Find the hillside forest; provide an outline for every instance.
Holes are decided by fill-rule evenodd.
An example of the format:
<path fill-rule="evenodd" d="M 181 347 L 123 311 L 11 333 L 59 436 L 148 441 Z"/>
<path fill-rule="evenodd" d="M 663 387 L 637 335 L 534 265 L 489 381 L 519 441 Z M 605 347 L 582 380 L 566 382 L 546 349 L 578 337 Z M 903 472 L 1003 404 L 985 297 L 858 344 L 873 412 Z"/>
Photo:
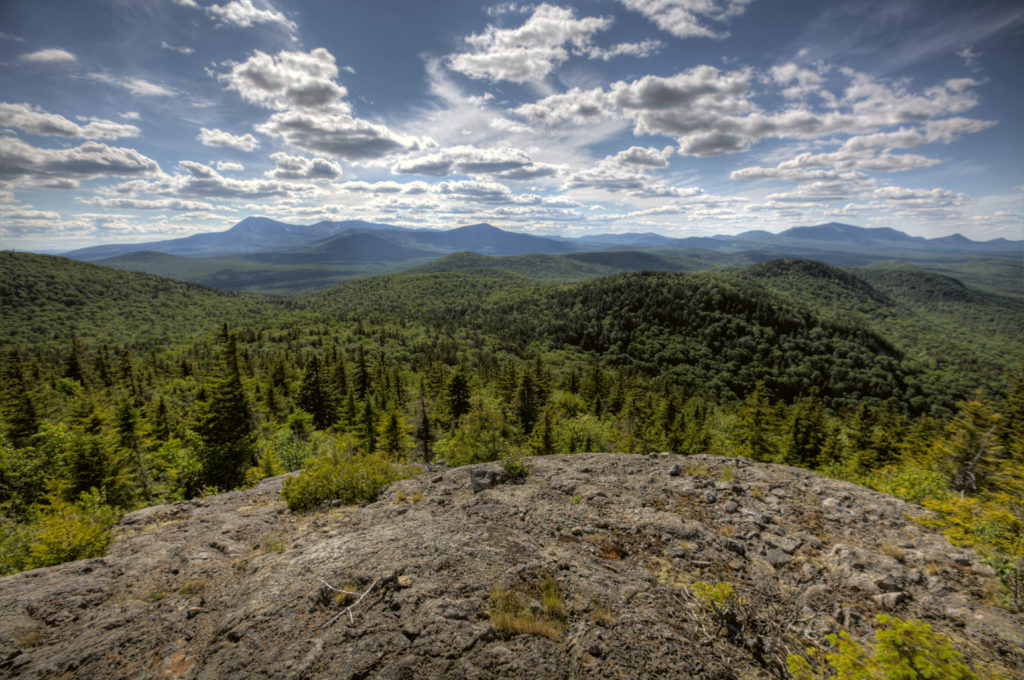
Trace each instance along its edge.
<path fill-rule="evenodd" d="M 428 460 L 455 466 L 500 459 L 511 473 L 528 474 L 530 456 L 591 451 L 711 453 L 809 468 L 928 506 L 937 529 L 982 553 L 1002 578 L 1001 604 L 1024 608 L 1024 353 L 1020 295 L 980 269 L 962 266 L 962 279 L 895 262 L 843 269 L 805 260 L 774 260 L 741 268 L 692 273 L 642 271 L 583 281 L 524 265 L 522 258 L 444 258 L 428 268 L 352 281 L 331 288 L 285 298 L 226 292 L 54 257 L 0 252 L 3 309 L 0 411 L 0 574 L 102 554 L 118 517 L 134 509 L 252 485 L 265 477 L 306 469 L 286 486 L 288 505 L 300 511 L 332 499 L 367 501 L 385 484 Z"/>

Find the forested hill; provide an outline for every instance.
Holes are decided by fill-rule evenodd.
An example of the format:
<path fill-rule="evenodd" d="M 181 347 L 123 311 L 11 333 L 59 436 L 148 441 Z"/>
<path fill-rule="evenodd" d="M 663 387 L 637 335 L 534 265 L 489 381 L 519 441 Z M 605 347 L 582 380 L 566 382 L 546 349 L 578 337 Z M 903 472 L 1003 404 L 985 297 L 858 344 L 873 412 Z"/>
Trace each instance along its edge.
<path fill-rule="evenodd" d="M 18 346 L 24 349 L 65 348 L 73 336 L 87 344 L 107 344 L 135 348 L 161 344 L 174 344 L 213 334 L 224 323 L 241 324 L 274 314 L 289 306 L 288 302 L 262 296 L 236 294 L 146 274 L 126 272 L 53 256 L 0 251 L 0 347 Z"/>

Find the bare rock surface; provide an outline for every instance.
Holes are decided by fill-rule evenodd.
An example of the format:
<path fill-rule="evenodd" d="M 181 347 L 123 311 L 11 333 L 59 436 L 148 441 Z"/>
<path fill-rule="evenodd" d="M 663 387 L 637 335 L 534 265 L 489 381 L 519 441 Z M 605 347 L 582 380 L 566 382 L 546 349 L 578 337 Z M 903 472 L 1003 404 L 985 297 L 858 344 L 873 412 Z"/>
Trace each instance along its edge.
<path fill-rule="evenodd" d="M 738 678 L 774 677 L 787 652 L 843 628 L 861 640 L 871 640 L 877 612 L 924 620 L 953 640 L 971 663 L 984 663 L 1010 677 L 1024 677 L 1024 620 L 991 602 L 998 581 L 976 556 L 910 520 L 924 510 L 876 492 L 793 468 L 706 456 L 580 454 L 531 458 L 532 473 L 518 484 L 505 480 L 497 463 L 453 469 L 435 467 L 392 486 L 376 503 L 361 507 L 337 507 L 303 515 L 290 513 L 280 498 L 281 478 L 268 479 L 253 489 L 140 510 L 123 518 L 108 556 L 9 576 L 0 581 L 0 676 L 26 678 L 628 678 L 645 677 Z M 555 579 L 565 600 L 565 631 L 553 637 L 498 632 L 487 615 L 495 587 L 530 593 L 546 574 Z M 744 598 L 749 624 L 739 630 L 719 627 L 693 594 L 695 581 L 730 583 Z"/>

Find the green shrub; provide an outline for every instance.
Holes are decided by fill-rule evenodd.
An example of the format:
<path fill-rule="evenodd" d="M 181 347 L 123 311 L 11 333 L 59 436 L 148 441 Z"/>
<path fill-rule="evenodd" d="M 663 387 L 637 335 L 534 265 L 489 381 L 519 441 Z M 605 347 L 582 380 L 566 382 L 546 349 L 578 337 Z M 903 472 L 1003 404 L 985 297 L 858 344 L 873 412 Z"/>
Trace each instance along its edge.
<path fill-rule="evenodd" d="M 988 673 L 978 674 L 962 662 L 962 655 L 954 649 L 946 637 L 932 631 L 931 626 L 920 621 L 905 621 L 884 615 L 877 615 L 880 625 L 875 634 L 875 650 L 870 654 L 845 631 L 836 636 L 831 635 L 827 638 L 836 651 L 821 653 L 816 650 L 810 650 L 809 658 L 791 654 L 786 661 L 794 680 L 817 680 L 833 677 L 837 680 L 923 680 L 927 679 L 968 680 L 994 679 L 999 677 Z"/>
<path fill-rule="evenodd" d="M 99 491 L 94 489 L 81 495 L 78 501 L 72 504 L 54 497 L 37 524 L 31 527 L 32 531 L 26 568 L 34 568 L 50 566 L 70 561 L 97 557 L 104 554 L 112 538 L 111 530 L 120 515 L 115 508 L 105 504 Z"/>
<path fill-rule="evenodd" d="M 402 477 L 398 467 L 377 454 L 330 455 L 312 459 L 305 470 L 297 476 L 285 480 L 281 494 L 292 511 L 303 511 L 311 509 L 326 501 L 339 501 L 344 504 L 355 504 L 372 502 L 385 488 Z"/>

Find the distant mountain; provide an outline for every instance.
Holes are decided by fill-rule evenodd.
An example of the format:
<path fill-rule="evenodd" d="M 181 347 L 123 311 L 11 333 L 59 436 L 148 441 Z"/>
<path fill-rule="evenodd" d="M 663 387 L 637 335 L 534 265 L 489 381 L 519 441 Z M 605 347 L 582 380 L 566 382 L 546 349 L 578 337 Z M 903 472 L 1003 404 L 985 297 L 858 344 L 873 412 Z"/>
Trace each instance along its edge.
<path fill-rule="evenodd" d="M 912 236 L 888 227 L 868 228 L 839 223 L 794 227 L 777 234 L 755 228 L 739 234 L 674 238 L 650 232 L 594 235 L 575 238 L 542 236 L 506 231 L 484 222 L 446 230 L 412 229 L 356 220 L 323 221 L 307 226 L 290 224 L 263 217 L 249 217 L 225 231 L 149 243 L 104 245 L 72 251 L 66 257 L 228 289 L 284 294 L 319 289 L 349 279 L 418 266 L 450 254 L 466 252 L 499 257 L 539 254 L 576 257 L 578 265 L 549 261 L 491 263 L 487 265 L 546 279 L 578 280 L 613 272 L 649 270 L 668 271 L 694 271 L 719 266 L 737 266 L 779 258 L 813 259 L 835 266 L 861 266 L 882 260 L 897 259 L 923 263 L 954 262 L 969 258 L 1020 258 L 1023 243 L 999 239 L 978 243 L 958 234 L 932 239 Z"/>

